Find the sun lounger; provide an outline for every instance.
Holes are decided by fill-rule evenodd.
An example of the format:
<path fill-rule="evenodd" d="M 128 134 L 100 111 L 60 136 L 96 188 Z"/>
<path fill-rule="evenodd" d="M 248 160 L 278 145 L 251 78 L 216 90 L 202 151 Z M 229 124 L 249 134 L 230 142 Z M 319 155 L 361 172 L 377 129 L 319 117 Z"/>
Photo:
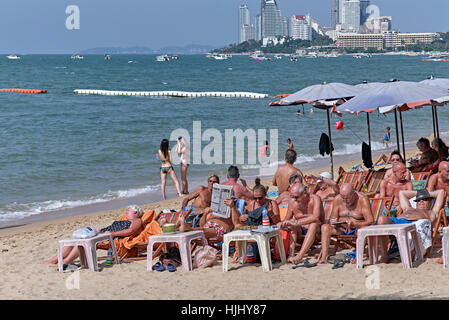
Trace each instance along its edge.
<path fill-rule="evenodd" d="M 365 179 L 369 173 L 369 171 L 362 171 L 364 172 L 357 171 L 354 171 L 350 172 L 342 172 L 338 178 L 337 181 L 338 186 L 340 187 L 345 183 L 351 183 L 356 191 L 360 191 L 363 186 L 363 183 Z"/>
<path fill-rule="evenodd" d="M 380 192 L 380 186 L 383 179 L 385 175 L 386 171 L 370 171 L 365 180 L 361 189 L 362 192 L 366 194 L 370 198 L 376 196 L 374 195 Z"/>

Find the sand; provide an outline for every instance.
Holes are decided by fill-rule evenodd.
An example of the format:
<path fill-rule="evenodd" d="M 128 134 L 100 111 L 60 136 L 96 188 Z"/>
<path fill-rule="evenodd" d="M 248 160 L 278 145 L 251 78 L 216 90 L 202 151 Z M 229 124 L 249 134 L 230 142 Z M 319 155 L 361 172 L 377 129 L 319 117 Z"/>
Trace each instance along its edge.
<path fill-rule="evenodd" d="M 71 273 L 58 273 L 56 267 L 38 263 L 56 254 L 58 240 L 69 237 L 74 230 L 86 226 L 105 227 L 123 213 L 125 209 L 119 209 L 63 218 L 0 230 L 0 299 L 161 299 L 165 300 L 178 299 L 249 299 L 253 300 L 266 299 L 284 300 L 311 299 L 416 299 L 445 298 L 449 297 L 449 279 L 443 266 L 434 262 L 441 254 L 441 247 L 434 251 L 433 257 L 428 259 L 416 268 L 404 270 L 400 261 L 357 269 L 354 264 L 345 264 L 343 268 L 333 270 L 331 265 L 321 265 L 308 269 L 302 268 L 292 269 L 290 264 L 275 264 L 272 272 L 263 272 L 261 265 L 244 265 L 232 264 L 228 273 L 222 273 L 221 261 L 206 269 L 198 269 L 188 272 L 179 268 L 175 273 L 146 271 L 146 261 L 135 261 L 103 268 L 100 272 L 95 273 L 85 269 Z M 167 208 L 180 209 L 181 199 L 177 198 L 141 206 L 146 210 L 153 209 L 157 212 Z M 340 164 L 347 170 L 357 162 L 348 162 Z M 329 169 L 319 168 L 304 173 L 315 174 Z M 105 256 L 106 252 L 98 250 L 99 256 Z M 263 184 L 270 184 L 270 179 L 264 179 Z M 319 252 L 315 250 L 311 254 Z"/>

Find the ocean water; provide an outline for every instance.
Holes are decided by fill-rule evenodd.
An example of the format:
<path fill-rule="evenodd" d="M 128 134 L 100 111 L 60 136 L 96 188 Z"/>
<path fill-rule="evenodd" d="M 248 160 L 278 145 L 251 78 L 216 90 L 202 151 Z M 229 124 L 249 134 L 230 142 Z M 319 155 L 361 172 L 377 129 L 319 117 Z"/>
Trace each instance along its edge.
<path fill-rule="evenodd" d="M 0 56 L 0 88 L 47 89 L 49 94 L 36 95 L 0 92 L 0 137 L 0 225 L 16 223 L 29 216 L 40 217 L 52 212 L 66 210 L 67 214 L 78 208 L 96 204 L 123 206 L 138 199 L 143 203 L 161 199 L 159 161 L 156 156 L 161 140 L 169 137 L 175 129 L 186 129 L 193 137 L 194 121 L 201 121 L 201 135 L 211 128 L 221 134 L 224 140 L 226 129 L 278 130 L 279 163 L 282 163 L 287 138 L 291 138 L 298 153 L 297 166 L 304 169 L 328 164 L 329 159 L 318 154 L 318 143 L 322 132 L 328 133 L 325 111 L 315 109 L 314 114 L 309 113 L 311 106 L 269 107 L 277 94 L 292 93 L 310 85 L 326 82 L 360 83 L 364 80 L 371 82 L 385 82 L 392 78 L 410 81 L 422 81 L 430 75 L 443 78 L 449 77 L 449 64 L 442 62 L 424 62 L 421 57 L 395 56 L 376 56 L 360 59 L 349 57 L 289 60 L 253 61 L 247 56 L 236 56 L 224 61 L 209 59 L 202 55 L 180 56 L 178 60 L 158 63 L 153 55 L 114 55 L 107 62 L 101 55 L 86 55 L 84 60 L 72 60 L 69 55 L 24 55 L 21 60 L 10 60 Z M 342 119 L 332 116 L 332 135 L 336 159 L 360 158 L 362 141 L 367 141 L 366 116 L 343 115 Z M 188 98 L 75 95 L 73 89 L 133 90 L 140 91 L 244 91 L 270 94 L 268 99 L 234 98 Z M 405 139 L 413 144 L 418 138 L 432 134 L 432 115 L 429 107 L 403 113 Z M 370 118 L 373 149 L 380 152 L 384 148 L 381 142 L 386 127 L 391 126 L 393 146 L 395 141 L 394 116 L 373 113 Z M 205 184 L 207 175 L 218 174 L 224 178 L 229 163 L 193 164 L 189 168 L 190 191 L 197 184 Z M 259 164 L 248 163 L 246 158 L 244 164 L 238 164 L 244 177 L 258 176 Z M 441 133 L 449 134 L 448 109 L 442 106 L 439 110 L 439 124 Z M 343 130 L 335 130 L 334 123 L 341 120 L 345 123 Z M 173 196 L 174 185 L 168 178 L 167 192 Z M 199 153 L 213 140 L 205 139 Z M 300 116 L 296 115 L 297 108 L 304 113 Z M 179 166 L 174 166 L 179 179 Z"/>

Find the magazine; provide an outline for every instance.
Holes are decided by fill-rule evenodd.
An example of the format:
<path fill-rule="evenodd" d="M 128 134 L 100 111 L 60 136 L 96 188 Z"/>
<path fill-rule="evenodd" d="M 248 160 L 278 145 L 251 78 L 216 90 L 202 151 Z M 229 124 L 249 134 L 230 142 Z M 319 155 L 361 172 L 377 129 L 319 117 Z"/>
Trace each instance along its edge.
<path fill-rule="evenodd" d="M 223 200 L 233 197 L 233 190 L 232 186 L 216 184 L 214 184 L 213 187 L 211 201 L 211 205 L 212 213 L 216 216 L 224 218 L 230 218 L 230 207 L 225 204 Z"/>

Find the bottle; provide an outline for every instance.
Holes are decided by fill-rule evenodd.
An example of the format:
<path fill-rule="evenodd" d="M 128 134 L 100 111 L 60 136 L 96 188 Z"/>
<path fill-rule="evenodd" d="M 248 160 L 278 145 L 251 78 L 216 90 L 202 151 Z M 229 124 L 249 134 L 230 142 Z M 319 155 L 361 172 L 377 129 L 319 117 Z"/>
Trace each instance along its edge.
<path fill-rule="evenodd" d="M 269 217 L 268 212 L 265 207 L 262 212 L 262 226 L 265 227 L 270 227 L 270 221 Z"/>
<path fill-rule="evenodd" d="M 111 245 L 108 250 L 106 264 L 106 266 L 112 266 L 113 262 L 112 254 L 112 250 Z"/>
<path fill-rule="evenodd" d="M 247 263 L 249 264 L 253 264 L 255 263 L 255 259 L 253 249 L 253 247 L 251 243 L 248 243 L 247 248 Z"/>

